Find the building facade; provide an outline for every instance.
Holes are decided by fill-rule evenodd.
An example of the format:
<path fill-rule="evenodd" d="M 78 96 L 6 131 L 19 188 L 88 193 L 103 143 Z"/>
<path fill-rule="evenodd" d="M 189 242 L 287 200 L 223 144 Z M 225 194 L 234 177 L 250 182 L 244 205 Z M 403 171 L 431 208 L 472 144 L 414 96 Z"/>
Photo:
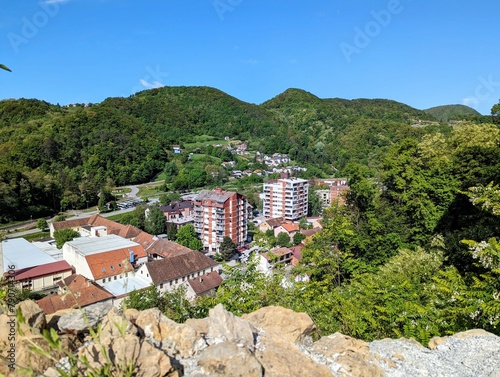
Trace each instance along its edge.
<path fill-rule="evenodd" d="M 198 194 L 194 200 L 194 211 L 193 213 L 195 230 L 203 244 L 205 251 L 211 253 L 218 252 L 224 237 L 230 237 L 237 246 L 241 246 L 246 242 L 247 238 L 248 205 L 246 197 L 235 192 L 227 191 L 220 189 L 214 190 L 205 190 Z"/>
<path fill-rule="evenodd" d="M 307 180 L 296 178 L 288 178 L 284 179 L 279 179 L 264 183 L 263 211 L 266 219 L 282 217 L 286 220 L 295 221 L 307 215 L 308 203 L 308 190 L 309 184 Z"/>

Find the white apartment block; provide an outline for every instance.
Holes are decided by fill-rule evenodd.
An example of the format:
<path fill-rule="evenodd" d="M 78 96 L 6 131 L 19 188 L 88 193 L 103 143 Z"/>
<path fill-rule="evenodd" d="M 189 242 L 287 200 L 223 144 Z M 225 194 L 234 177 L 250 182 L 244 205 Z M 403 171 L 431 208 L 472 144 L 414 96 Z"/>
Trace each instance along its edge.
<path fill-rule="evenodd" d="M 263 212 L 266 219 L 282 217 L 286 220 L 295 221 L 307 215 L 308 203 L 308 188 L 309 184 L 307 180 L 296 178 L 288 178 L 286 179 L 280 179 L 271 181 L 264 184 Z"/>

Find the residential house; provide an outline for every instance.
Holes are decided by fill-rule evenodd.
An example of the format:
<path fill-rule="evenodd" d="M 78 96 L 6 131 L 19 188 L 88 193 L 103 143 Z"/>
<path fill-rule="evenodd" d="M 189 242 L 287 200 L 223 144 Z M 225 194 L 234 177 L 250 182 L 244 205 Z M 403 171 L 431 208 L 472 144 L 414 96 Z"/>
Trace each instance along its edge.
<path fill-rule="evenodd" d="M 292 239 L 295 234 L 299 231 L 299 227 L 298 223 L 284 223 L 279 226 L 275 228 L 274 229 L 274 234 L 276 238 L 281 233 L 285 233 Z"/>
<path fill-rule="evenodd" d="M 193 211 L 193 201 L 183 201 L 181 202 L 173 202 L 166 206 L 161 206 L 160 208 L 164 214 L 166 219 L 167 228 L 170 229 L 170 226 L 174 226 L 178 229 L 182 226 L 194 223 L 194 219 L 192 215 Z"/>
<path fill-rule="evenodd" d="M 278 227 L 286 221 L 283 217 L 278 217 L 276 218 L 272 218 L 268 219 L 263 222 L 260 223 L 258 227 L 259 231 L 263 232 L 264 233 L 268 230 L 273 230 Z"/>
<path fill-rule="evenodd" d="M 247 198 L 236 192 L 226 191 L 219 188 L 215 190 L 204 190 L 199 193 L 194 201 L 195 231 L 199 236 L 203 244 L 205 251 L 212 253 L 218 252 L 224 237 L 229 236 L 236 246 L 242 246 L 247 240 L 247 227 L 248 215 Z"/>
<path fill-rule="evenodd" d="M 176 154 L 181 154 L 182 151 L 180 145 L 174 145 L 172 146 L 173 150 L 173 153 Z"/>
<path fill-rule="evenodd" d="M 50 236 L 54 237 L 54 231 L 70 228 L 79 232 L 83 236 L 99 237 L 111 234 L 117 235 L 124 238 L 130 239 L 139 234 L 141 230 L 131 225 L 123 225 L 103 217 L 98 214 L 93 215 L 93 216 L 85 218 L 79 218 L 56 222 L 49 224 Z"/>
<path fill-rule="evenodd" d="M 291 249 L 285 247 L 281 247 L 261 254 L 259 254 L 259 263 L 257 269 L 262 272 L 267 274 L 270 273 L 273 268 L 278 265 L 287 265 L 291 264 L 293 257 L 293 253 Z"/>
<path fill-rule="evenodd" d="M 143 247 L 146 252 L 148 257 L 148 261 L 162 259 L 171 257 L 192 252 L 192 250 L 175 242 L 151 235 L 145 232 L 141 232 L 140 234 L 133 239 L 133 241 L 139 244 Z"/>
<path fill-rule="evenodd" d="M 185 286 L 188 300 L 194 298 L 199 294 L 207 294 L 213 291 L 222 283 L 222 279 L 219 274 L 220 264 L 212 259 L 197 251 L 191 251 L 191 252 L 149 262 L 140 267 L 135 275 L 143 278 L 149 281 L 157 287 L 160 292 L 164 292 L 171 291 L 181 286 Z"/>
<path fill-rule="evenodd" d="M 52 314 L 59 310 L 70 309 L 77 309 L 100 302 L 111 301 L 113 297 L 112 294 L 95 283 L 78 274 L 73 274 L 58 282 L 58 293 L 43 298 L 37 301 L 38 306 L 41 308 L 46 315 Z"/>
<path fill-rule="evenodd" d="M 23 238 L 9 239 L 0 242 L 0 259 L 3 275 L 8 277 L 13 281 L 15 286 L 20 289 L 26 289 L 43 293 L 49 293 L 57 290 L 57 283 L 73 273 L 72 267 L 65 261 L 56 259 Z"/>

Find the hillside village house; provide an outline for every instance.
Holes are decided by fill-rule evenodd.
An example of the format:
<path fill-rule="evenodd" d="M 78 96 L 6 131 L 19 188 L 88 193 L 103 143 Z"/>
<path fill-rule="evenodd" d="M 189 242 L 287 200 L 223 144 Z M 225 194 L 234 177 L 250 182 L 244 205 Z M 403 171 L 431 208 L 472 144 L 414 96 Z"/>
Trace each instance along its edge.
<path fill-rule="evenodd" d="M 0 242 L 0 261 L 4 275 L 14 276 L 15 286 L 20 289 L 27 289 L 44 293 L 49 293 L 57 291 L 57 283 L 73 273 L 72 267 L 65 260 L 58 260 L 53 257 L 23 238 L 9 239 Z"/>
<path fill-rule="evenodd" d="M 274 234 L 276 238 L 281 233 L 285 233 L 291 238 L 299 231 L 299 227 L 298 223 L 284 223 L 279 226 L 275 228 L 274 229 Z"/>
<path fill-rule="evenodd" d="M 293 256 L 293 251 L 289 248 L 283 247 L 273 249 L 268 252 L 263 253 L 258 256 L 259 258 L 257 269 L 263 273 L 267 274 L 271 273 L 272 269 L 277 265 L 288 265 L 292 263 Z"/>

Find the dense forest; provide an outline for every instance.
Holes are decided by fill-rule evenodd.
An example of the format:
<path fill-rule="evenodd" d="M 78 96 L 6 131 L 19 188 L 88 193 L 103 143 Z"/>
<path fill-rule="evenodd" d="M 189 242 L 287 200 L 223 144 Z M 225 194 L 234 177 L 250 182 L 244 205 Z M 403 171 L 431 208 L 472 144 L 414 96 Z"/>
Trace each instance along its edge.
<path fill-rule="evenodd" d="M 186 169 L 172 153 L 172 145 L 189 143 L 202 137 L 237 138 L 254 150 L 288 153 L 293 160 L 308 167 L 308 174 L 346 176 L 350 186 L 345 205 L 333 205 L 323 213 L 324 230 L 306 241 L 301 264 L 291 271 L 267 276 L 257 274 L 252 262 L 245 268 L 228 269 L 228 277 L 215 297 L 203 297 L 192 306 L 177 292 L 161 296 L 152 290 L 131 296 L 127 304 L 134 307 L 158 306 L 176 320 L 205 316 L 209 308 L 220 302 L 237 315 L 268 305 L 280 305 L 309 313 L 324 333 L 341 332 L 366 339 L 403 336 L 416 338 L 424 344 L 434 335 L 442 335 L 477 327 L 499 334 L 500 310 L 500 247 L 496 239 L 500 234 L 500 130 L 499 125 L 500 103 L 493 107 L 491 117 L 461 113 L 449 122 L 440 122 L 431 114 L 390 100 L 367 100 L 321 99 L 302 90 L 291 89 L 260 105 L 244 103 L 215 89 L 203 87 L 168 87 L 141 92 L 128 98 L 109 98 L 99 104 L 60 106 L 36 100 L 5 100 L 0 103 L 0 222 L 57 212 L 63 206 L 83 207 L 87 201 L 95 203 L 104 186 L 144 182 L 162 171 L 176 183 L 185 175 L 198 186 L 206 184 L 208 179 Z M 202 143 L 206 157 L 200 163 L 210 165 L 231 158 Z M 307 276 L 311 281 L 288 285 L 282 284 L 284 278 Z"/>

